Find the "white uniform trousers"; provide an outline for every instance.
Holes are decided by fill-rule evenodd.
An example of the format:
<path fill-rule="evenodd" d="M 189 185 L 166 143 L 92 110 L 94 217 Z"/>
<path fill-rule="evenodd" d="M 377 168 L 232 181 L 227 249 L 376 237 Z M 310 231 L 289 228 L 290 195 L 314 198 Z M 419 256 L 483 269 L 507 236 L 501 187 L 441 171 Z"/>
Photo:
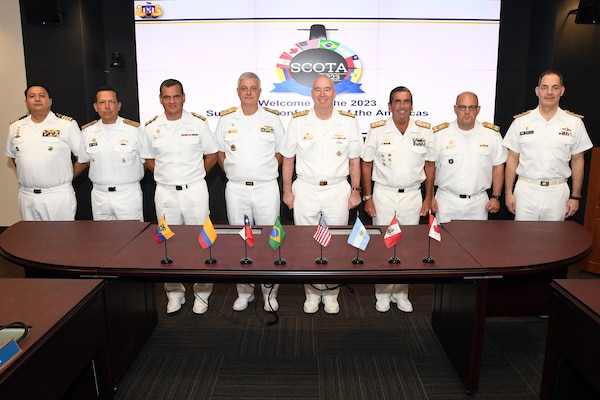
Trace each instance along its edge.
<path fill-rule="evenodd" d="M 438 206 L 438 211 L 436 215 L 439 223 L 446 223 L 452 220 L 488 220 L 488 212 L 486 208 L 489 198 L 485 191 L 471 195 L 465 194 L 458 194 L 439 187 L 435 195 Z"/>
<path fill-rule="evenodd" d="M 293 212 L 295 225 L 317 225 L 321 213 L 323 213 L 327 225 L 347 225 L 349 213 L 348 208 L 348 201 L 351 191 L 351 187 L 346 178 L 338 178 L 332 185 L 328 180 L 327 185 L 321 186 L 310 181 L 299 178 L 293 182 L 294 204 L 294 208 Z M 333 284 L 304 284 L 305 290 L 306 300 L 316 301 L 318 304 L 323 296 L 323 304 L 332 301 L 336 301 L 339 294 L 339 285 Z M 328 289 L 335 286 L 335 289 Z"/>
<path fill-rule="evenodd" d="M 272 226 L 279 214 L 280 202 L 280 195 L 279 186 L 276 179 L 269 181 L 228 181 L 226 185 L 225 196 L 228 219 L 230 225 L 244 225 L 244 215 L 248 216 L 250 220 L 255 225 L 259 225 Z M 255 284 L 236 284 L 238 297 L 249 299 L 254 293 Z M 277 283 L 273 285 L 261 285 L 263 297 L 276 298 L 279 286 Z"/>
<path fill-rule="evenodd" d="M 409 188 L 403 188 L 404 192 L 399 192 L 399 188 L 389 187 L 375 183 L 373 191 L 373 199 L 375 207 L 376 215 L 373 219 L 374 225 L 378 225 L 389 226 L 395 214 L 400 225 L 418 225 L 420 218 L 420 214 L 422 203 L 422 198 L 420 185 Z M 408 293 L 408 284 L 375 284 L 375 296 L 377 301 L 385 300 L 389 301 L 392 295 L 398 296 L 402 291 Z"/>
<path fill-rule="evenodd" d="M 165 185 L 157 184 L 155 195 L 155 203 L 157 218 L 160 219 L 164 213 L 168 225 L 203 225 L 209 212 L 209 199 L 207 185 L 204 179 L 201 180 L 190 184 L 183 183 L 180 185 Z M 207 303 L 213 287 L 213 283 L 194 283 L 193 288 L 195 296 Z M 181 283 L 164 283 L 165 292 L 185 292 L 185 286 Z"/>
<path fill-rule="evenodd" d="M 570 195 L 570 190 L 567 183 L 551 184 L 547 186 L 543 186 L 539 183 L 530 183 L 523 180 L 518 180 L 515 186 L 514 193 L 516 204 L 515 221 L 564 221 L 566 212 L 566 205 Z"/>
<path fill-rule="evenodd" d="M 77 207 L 77 199 L 71 182 L 59 186 L 41 189 L 20 187 L 18 194 L 18 200 L 23 220 L 28 221 L 74 221 Z"/>
<path fill-rule="evenodd" d="M 118 185 L 100 185 L 94 184 L 91 194 L 91 201 L 93 217 L 94 221 L 121 220 L 136 220 L 143 221 L 143 197 L 140 182 Z"/>

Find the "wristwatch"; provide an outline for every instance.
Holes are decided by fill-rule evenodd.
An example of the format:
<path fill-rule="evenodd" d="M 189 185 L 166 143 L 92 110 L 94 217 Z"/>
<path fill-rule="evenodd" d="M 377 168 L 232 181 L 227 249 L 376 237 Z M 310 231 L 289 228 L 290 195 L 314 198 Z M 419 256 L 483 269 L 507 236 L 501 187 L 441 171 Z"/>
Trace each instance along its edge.
<path fill-rule="evenodd" d="M 362 198 L 363 201 L 366 201 L 372 199 L 372 195 L 364 195 Z"/>
<path fill-rule="evenodd" d="M 493 195 L 490 197 L 499 201 L 500 200 L 500 196 L 498 195 Z"/>

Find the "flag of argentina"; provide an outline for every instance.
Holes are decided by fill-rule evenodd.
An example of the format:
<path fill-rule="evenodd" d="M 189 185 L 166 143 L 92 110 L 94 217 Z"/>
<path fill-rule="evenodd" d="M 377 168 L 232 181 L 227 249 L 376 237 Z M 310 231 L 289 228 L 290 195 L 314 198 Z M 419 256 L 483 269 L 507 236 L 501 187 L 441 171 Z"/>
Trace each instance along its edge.
<path fill-rule="evenodd" d="M 348 239 L 347 243 L 351 245 L 364 251 L 369 243 L 370 236 L 363 224 L 358 217 L 357 218 Z"/>

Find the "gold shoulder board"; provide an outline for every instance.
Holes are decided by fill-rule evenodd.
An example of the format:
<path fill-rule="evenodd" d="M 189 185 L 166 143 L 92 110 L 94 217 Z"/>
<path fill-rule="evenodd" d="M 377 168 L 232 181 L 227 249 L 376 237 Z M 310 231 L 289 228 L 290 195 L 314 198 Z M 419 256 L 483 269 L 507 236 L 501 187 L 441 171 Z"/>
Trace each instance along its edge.
<path fill-rule="evenodd" d="M 271 109 L 267 107 L 263 107 L 264 109 L 265 110 L 271 113 L 278 115 L 280 115 L 280 112 L 276 110 Z"/>
<path fill-rule="evenodd" d="M 371 123 L 370 126 L 372 128 L 376 128 L 385 125 L 387 121 L 385 120 L 381 120 Z"/>
<path fill-rule="evenodd" d="M 128 125 L 134 126 L 135 127 L 139 127 L 140 125 L 140 123 L 139 122 L 128 119 L 123 119 L 123 122 Z"/>
<path fill-rule="evenodd" d="M 206 121 L 206 118 L 194 112 L 191 113 L 191 114 L 196 117 L 204 121 Z"/>
<path fill-rule="evenodd" d="M 500 132 L 500 127 L 496 125 L 489 122 L 483 122 L 482 125 L 487 128 L 493 130 L 497 132 Z"/>
<path fill-rule="evenodd" d="M 23 119 L 27 117 L 29 115 L 27 114 L 25 115 L 24 115 L 9 122 L 11 123 L 8 124 L 11 124 L 15 122 Z"/>
<path fill-rule="evenodd" d="M 339 114 L 342 115 L 350 117 L 355 118 L 355 114 L 345 111 L 341 110 L 338 110 Z"/>
<path fill-rule="evenodd" d="M 429 123 L 417 120 L 415 120 L 415 124 L 420 127 L 422 127 L 428 129 L 430 128 L 430 124 Z"/>
<path fill-rule="evenodd" d="M 59 118 L 70 121 L 74 119 L 72 117 L 57 113 L 54 114 Z"/>
<path fill-rule="evenodd" d="M 568 110 L 565 110 L 566 113 L 573 116 L 577 117 L 581 119 L 585 118 L 584 117 L 583 115 L 577 114 Z"/>
<path fill-rule="evenodd" d="M 450 125 L 450 123 L 449 122 L 445 122 L 433 127 L 432 131 L 435 133 L 441 130 L 448 128 Z"/>
<path fill-rule="evenodd" d="M 237 109 L 237 107 L 232 107 L 230 108 L 229 108 L 220 112 L 220 115 L 221 117 L 227 115 L 236 111 Z"/>
<path fill-rule="evenodd" d="M 514 119 L 515 117 L 515 119 L 523 116 L 528 114 L 533 110 L 528 110 L 526 111 L 521 113 L 513 116 Z"/>
<path fill-rule="evenodd" d="M 94 120 L 90 122 L 89 122 L 81 127 L 81 129 L 84 129 L 96 123 L 99 120 L 95 119 L 97 120 Z"/>
<path fill-rule="evenodd" d="M 151 119 L 145 123 L 145 127 L 146 126 L 155 121 L 158 117 L 158 115 L 155 116 Z"/>
<path fill-rule="evenodd" d="M 300 117 L 301 116 L 305 116 L 309 114 L 310 110 L 305 110 L 297 112 L 293 114 L 292 113 L 292 118 Z"/>

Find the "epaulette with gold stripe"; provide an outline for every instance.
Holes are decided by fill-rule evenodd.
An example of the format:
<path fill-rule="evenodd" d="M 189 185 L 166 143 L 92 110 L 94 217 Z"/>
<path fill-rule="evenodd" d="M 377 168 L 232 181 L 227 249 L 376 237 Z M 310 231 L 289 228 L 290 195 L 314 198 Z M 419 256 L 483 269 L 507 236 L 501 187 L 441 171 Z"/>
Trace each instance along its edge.
<path fill-rule="evenodd" d="M 338 110 L 339 114 L 342 115 L 354 118 L 357 116 L 353 113 L 341 110 Z"/>
<path fill-rule="evenodd" d="M 430 128 L 430 123 L 425 122 L 417 120 L 415 120 L 415 124 L 420 127 L 422 127 L 428 129 Z"/>
<path fill-rule="evenodd" d="M 227 115 L 236 111 L 237 109 L 237 107 L 232 107 L 221 111 L 220 114 L 221 117 Z"/>
<path fill-rule="evenodd" d="M 23 119 L 27 117 L 30 114 L 25 114 L 27 115 L 24 115 L 9 122 L 11 123 L 8 124 L 11 124 L 15 122 Z"/>
<path fill-rule="evenodd" d="M 191 113 L 191 114 L 196 117 L 204 121 L 206 121 L 206 118 L 194 112 Z"/>
<path fill-rule="evenodd" d="M 94 120 L 90 122 L 89 122 L 81 127 L 81 129 L 84 129 L 96 123 L 99 120 L 95 119 L 97 120 Z"/>
<path fill-rule="evenodd" d="M 524 116 L 530 113 L 533 110 L 530 110 L 523 112 L 519 114 L 513 116 L 514 119 Z"/>
<path fill-rule="evenodd" d="M 134 126 L 135 127 L 139 127 L 140 125 L 140 123 L 139 122 L 128 119 L 123 119 L 123 122 L 128 125 Z"/>
<path fill-rule="evenodd" d="M 73 117 L 67 116 L 62 114 L 56 113 L 54 114 L 59 118 L 70 121 L 74 120 L 73 119 Z"/>
<path fill-rule="evenodd" d="M 448 128 L 450 125 L 450 123 L 449 122 L 445 122 L 433 127 L 432 131 L 435 133 L 441 130 Z"/>
<path fill-rule="evenodd" d="M 155 121 L 158 117 L 158 115 L 155 116 L 151 119 L 145 123 L 145 127 L 146 126 Z"/>
<path fill-rule="evenodd" d="M 500 127 L 496 125 L 489 122 L 483 122 L 482 125 L 487 128 L 493 130 L 497 132 L 500 132 Z"/>
<path fill-rule="evenodd" d="M 383 126 L 386 124 L 387 120 L 381 120 L 371 123 L 370 126 L 371 128 L 375 128 Z"/>
<path fill-rule="evenodd" d="M 573 116 L 577 117 L 581 119 L 585 118 L 584 117 L 583 115 L 577 114 L 568 110 L 565 110 L 566 113 Z"/>
<path fill-rule="evenodd" d="M 310 111 L 311 110 L 304 110 L 292 114 L 292 118 L 294 118 L 308 115 Z"/>
<path fill-rule="evenodd" d="M 267 111 L 276 115 L 280 115 L 280 112 L 276 110 L 271 109 L 267 107 L 263 107 L 263 109 Z"/>

